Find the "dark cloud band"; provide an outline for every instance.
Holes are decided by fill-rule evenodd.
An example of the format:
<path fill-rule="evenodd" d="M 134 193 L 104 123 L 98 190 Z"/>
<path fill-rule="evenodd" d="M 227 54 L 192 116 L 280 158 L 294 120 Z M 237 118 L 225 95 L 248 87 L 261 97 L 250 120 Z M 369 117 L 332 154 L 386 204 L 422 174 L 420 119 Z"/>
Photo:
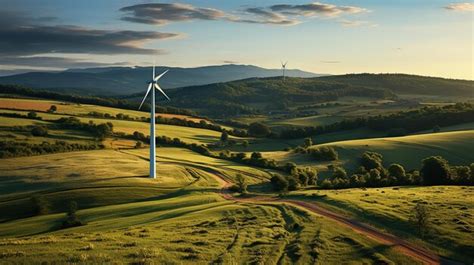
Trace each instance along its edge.
<path fill-rule="evenodd" d="M 345 14 L 352 14 L 366 12 L 369 10 L 363 8 L 352 6 L 338 6 L 316 2 L 308 4 L 298 5 L 283 4 L 266 7 L 252 7 L 241 10 L 240 17 L 217 9 L 196 7 L 188 4 L 165 3 L 145 4 L 141 4 L 124 7 L 119 10 L 125 13 L 121 20 L 139 23 L 159 25 L 163 25 L 173 22 L 200 20 L 221 20 L 241 23 L 264 24 L 287 25 L 293 25 L 299 23 L 298 17 L 309 17 L 322 16 L 333 17 Z"/>

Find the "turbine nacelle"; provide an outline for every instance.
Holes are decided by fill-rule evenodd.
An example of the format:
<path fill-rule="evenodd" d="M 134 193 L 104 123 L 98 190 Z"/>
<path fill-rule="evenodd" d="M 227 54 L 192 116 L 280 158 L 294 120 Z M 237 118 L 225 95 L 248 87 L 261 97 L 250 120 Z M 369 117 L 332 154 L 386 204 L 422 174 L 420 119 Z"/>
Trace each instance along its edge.
<path fill-rule="evenodd" d="M 158 84 L 158 80 L 170 70 L 168 70 L 164 71 L 164 72 L 157 76 L 155 76 L 155 66 L 153 66 L 153 71 L 152 80 L 147 83 L 148 85 L 147 91 L 138 109 L 140 110 L 147 97 L 149 93 L 152 88 L 156 89 L 161 92 L 162 95 L 169 101 L 170 99 L 166 94 L 161 88 Z M 154 98 L 151 100 L 155 100 Z"/>

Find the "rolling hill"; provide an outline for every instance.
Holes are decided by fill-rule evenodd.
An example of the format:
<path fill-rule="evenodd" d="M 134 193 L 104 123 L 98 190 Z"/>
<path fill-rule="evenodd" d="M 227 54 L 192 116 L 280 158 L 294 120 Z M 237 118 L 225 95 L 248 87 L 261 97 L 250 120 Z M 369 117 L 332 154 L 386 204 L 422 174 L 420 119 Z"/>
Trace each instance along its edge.
<path fill-rule="evenodd" d="M 347 75 L 340 75 L 319 77 L 321 80 L 337 82 L 354 85 L 364 86 L 389 89 L 397 94 L 421 95 L 440 96 L 463 96 L 474 97 L 474 82 L 467 80 L 461 80 L 432 77 L 421 76 L 401 74 L 349 74 Z"/>
<path fill-rule="evenodd" d="M 170 95 L 173 99 L 170 104 L 181 108 L 200 109 L 200 113 L 215 116 L 221 114 L 251 114 L 257 111 L 284 111 L 288 107 L 336 100 L 340 97 L 346 96 L 376 98 L 386 98 L 395 96 L 389 90 L 385 89 L 367 87 L 341 83 L 324 81 L 317 78 L 287 78 L 284 82 L 281 77 L 271 77 L 267 78 L 253 78 L 223 83 L 218 83 L 200 86 L 186 87 L 169 91 Z M 142 94 L 138 94 L 134 97 L 139 98 Z"/>
<path fill-rule="evenodd" d="M 66 71 L 53 73 L 41 72 L 33 72 L 15 75 L 0 77 L 0 84 L 11 84 L 27 86 L 33 88 L 39 88 L 46 89 L 58 92 L 64 92 L 95 95 L 124 95 L 144 91 L 146 82 L 150 77 L 152 72 L 151 67 L 112 67 L 110 68 L 101 68 L 71 69 Z M 157 67 L 157 72 L 161 72 L 168 68 L 171 71 L 161 79 L 161 84 L 164 89 L 208 84 L 219 82 L 224 82 L 254 77 L 268 77 L 281 75 L 281 70 L 277 69 L 267 69 L 250 65 L 220 65 L 191 68 L 171 67 L 161 66 Z M 286 70 L 287 76 L 298 77 L 315 77 L 320 75 L 299 70 Z"/>
<path fill-rule="evenodd" d="M 447 159 L 451 163 L 455 165 L 468 164 L 474 162 L 474 147 L 471 143 L 474 136 L 474 130 L 466 130 L 464 131 L 459 131 L 439 133 L 434 133 L 414 135 L 399 137 L 364 139 L 335 142 L 318 145 L 314 147 L 329 146 L 334 147 L 339 153 L 340 159 L 346 168 L 356 169 L 359 165 L 359 161 L 353 158 L 361 157 L 363 152 L 368 151 L 372 151 L 377 152 L 383 155 L 386 166 L 392 163 L 400 163 L 408 169 L 419 169 L 421 166 L 421 160 L 429 156 L 441 156 Z"/>

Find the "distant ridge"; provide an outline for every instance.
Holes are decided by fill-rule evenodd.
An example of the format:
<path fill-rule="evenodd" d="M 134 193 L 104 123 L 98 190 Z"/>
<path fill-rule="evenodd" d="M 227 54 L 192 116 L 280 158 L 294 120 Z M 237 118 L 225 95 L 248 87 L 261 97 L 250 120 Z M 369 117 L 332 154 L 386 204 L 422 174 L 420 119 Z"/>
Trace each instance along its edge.
<path fill-rule="evenodd" d="M 100 68 L 70 69 L 62 72 L 33 72 L 8 76 L 0 77 L 0 84 L 10 84 L 21 85 L 33 88 L 41 88 L 59 92 L 88 94 L 91 95 L 124 95 L 136 93 L 142 91 L 145 85 L 143 81 L 149 78 L 151 67 L 106 67 Z M 190 68 L 172 67 L 161 66 L 157 68 L 157 73 L 166 69 L 170 69 L 169 73 L 164 77 L 161 84 L 165 89 L 209 84 L 258 77 L 266 77 L 279 76 L 282 74 L 280 69 L 267 69 L 251 65 L 240 65 L 231 64 L 227 65 L 221 65 Z M 287 69 L 286 75 L 292 77 L 299 77 L 306 78 L 322 76 L 323 75 L 294 69 Z"/>
<path fill-rule="evenodd" d="M 446 96 L 453 96 L 474 97 L 474 81 L 470 80 L 451 79 L 436 77 L 423 76 L 404 74 L 376 74 L 363 73 L 357 74 L 336 75 L 319 77 L 318 79 L 328 81 L 354 85 L 389 89 L 397 94 L 425 95 Z"/>

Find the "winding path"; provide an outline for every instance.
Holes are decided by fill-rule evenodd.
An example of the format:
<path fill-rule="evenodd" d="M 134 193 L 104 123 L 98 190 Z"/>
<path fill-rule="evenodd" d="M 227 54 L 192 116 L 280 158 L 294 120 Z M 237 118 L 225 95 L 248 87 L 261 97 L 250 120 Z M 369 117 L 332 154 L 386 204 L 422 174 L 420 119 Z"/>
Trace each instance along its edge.
<path fill-rule="evenodd" d="M 393 246 L 405 254 L 425 264 L 459 264 L 459 263 L 443 258 L 432 252 L 424 248 L 415 245 L 393 235 L 382 232 L 370 226 L 331 211 L 314 203 L 303 201 L 286 199 L 282 199 L 274 197 L 264 196 L 258 196 L 250 198 L 238 198 L 233 196 L 228 189 L 232 184 L 224 177 L 217 172 L 213 172 L 212 174 L 221 185 L 221 196 L 226 199 L 238 202 L 253 203 L 273 203 L 277 202 L 291 205 L 306 209 L 306 210 L 328 218 L 340 224 L 348 227 L 355 231 L 373 239 L 382 244 L 386 245 Z"/>

